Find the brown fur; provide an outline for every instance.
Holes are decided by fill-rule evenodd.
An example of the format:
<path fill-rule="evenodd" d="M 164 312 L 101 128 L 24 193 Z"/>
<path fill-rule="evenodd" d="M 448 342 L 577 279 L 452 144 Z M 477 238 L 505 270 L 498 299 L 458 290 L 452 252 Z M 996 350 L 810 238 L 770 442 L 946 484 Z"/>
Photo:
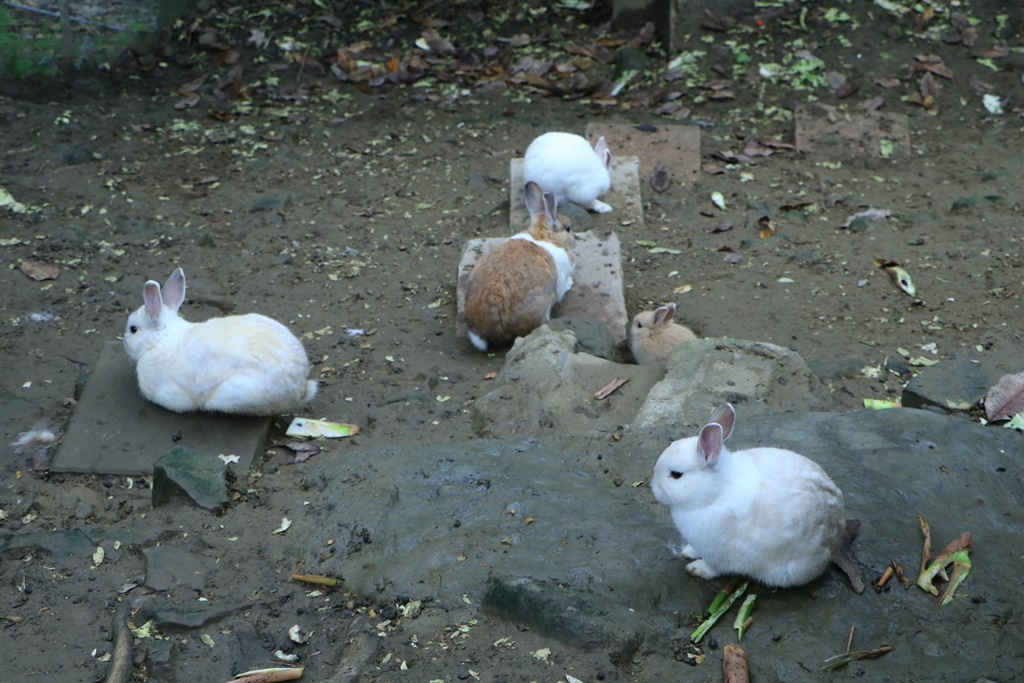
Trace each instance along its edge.
<path fill-rule="evenodd" d="M 690 329 L 672 321 L 675 311 L 675 304 L 669 304 L 652 311 L 644 311 L 635 316 L 629 330 L 630 345 L 634 358 L 639 365 L 648 365 L 666 362 L 672 351 L 679 344 L 697 339 L 697 335 Z"/>
<path fill-rule="evenodd" d="M 557 271 L 554 259 L 545 249 L 527 240 L 510 239 L 484 256 L 472 271 L 467 287 L 465 311 L 469 328 L 487 342 L 488 348 L 508 346 L 518 337 L 524 336 L 550 319 L 550 312 L 557 299 Z M 574 243 L 570 220 L 558 213 L 554 198 L 550 193 L 544 194 L 534 182 L 527 187 L 527 204 L 531 214 L 531 223 L 527 231 L 534 239 L 562 246 L 573 260 L 572 247 Z"/>

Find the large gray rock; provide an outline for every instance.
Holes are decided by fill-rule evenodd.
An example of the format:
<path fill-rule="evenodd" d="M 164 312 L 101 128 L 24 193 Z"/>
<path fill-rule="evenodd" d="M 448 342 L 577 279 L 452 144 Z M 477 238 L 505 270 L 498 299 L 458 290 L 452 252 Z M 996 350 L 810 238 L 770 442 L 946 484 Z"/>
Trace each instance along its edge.
<path fill-rule="evenodd" d="M 689 577 L 668 547 L 679 542 L 668 512 L 642 484 L 664 444 L 647 433 L 632 432 L 614 445 L 605 439 L 551 438 L 544 441 L 480 441 L 434 447 L 365 449 L 319 463 L 306 478 L 310 503 L 289 531 L 287 558 L 312 572 L 344 577 L 346 590 L 386 597 L 432 598 L 417 619 L 402 619 L 406 630 L 427 638 L 443 619 L 471 618 L 485 601 L 493 612 L 575 643 L 608 646 L 624 653 L 643 639 L 648 649 L 663 650 L 689 638 L 689 614 L 703 611 L 719 584 Z M 973 570 L 951 604 L 939 609 L 937 598 L 913 586 L 908 591 L 897 583 L 882 592 L 855 593 L 835 568 L 804 588 L 772 591 L 752 585 L 758 598 L 754 624 L 743 641 L 755 680 L 808 680 L 806 670 L 845 650 L 851 624 L 857 627 L 855 648 L 894 647 L 880 660 L 858 664 L 875 681 L 926 681 L 940 670 L 944 680 L 1014 680 L 1021 669 L 1020 629 L 992 616 L 1014 614 L 1024 595 L 1016 576 L 1022 525 L 1020 434 L 919 410 L 858 411 L 840 414 L 774 414 L 751 418 L 741 405 L 732 448 L 769 445 L 793 448 L 817 460 L 843 489 L 849 516 L 863 521 L 856 549 L 870 585 L 893 560 L 916 577 L 922 544 L 918 515 L 931 523 L 934 553 L 964 530 L 974 534 Z M 734 639 L 729 615 L 710 632 L 721 642 Z M 335 539 L 334 554 L 323 552 L 327 538 Z M 555 596 L 546 612 L 543 595 Z M 653 660 L 645 675 L 659 673 Z"/>
<path fill-rule="evenodd" d="M 776 412 L 828 410 L 831 404 L 826 389 L 798 354 L 786 348 L 768 343 L 726 338 L 709 338 L 686 343 L 677 347 L 669 358 L 666 377 L 653 387 L 633 422 L 634 429 L 646 429 L 658 426 L 690 427 L 703 424 L 715 407 L 731 401 L 744 416 Z"/>
<path fill-rule="evenodd" d="M 652 387 L 664 375 L 664 368 L 613 363 L 579 351 L 575 333 L 568 329 L 553 333 L 545 324 L 524 338 L 517 339 L 509 353 L 491 391 L 474 402 L 472 410 L 473 425 L 479 436 L 497 436 L 555 434 L 560 435 L 587 434 L 608 436 L 620 426 L 630 423 Z M 596 400 L 593 394 L 617 377 L 628 379 L 628 383 L 606 399 Z"/>
<path fill-rule="evenodd" d="M 990 387 L 1006 374 L 1014 374 L 1024 371 L 1024 340 L 1017 334 L 1006 333 L 997 337 L 983 352 L 975 348 L 966 348 L 933 366 L 926 367 L 903 388 L 902 405 L 909 407 L 937 407 L 950 412 L 968 410 L 984 397 Z"/>

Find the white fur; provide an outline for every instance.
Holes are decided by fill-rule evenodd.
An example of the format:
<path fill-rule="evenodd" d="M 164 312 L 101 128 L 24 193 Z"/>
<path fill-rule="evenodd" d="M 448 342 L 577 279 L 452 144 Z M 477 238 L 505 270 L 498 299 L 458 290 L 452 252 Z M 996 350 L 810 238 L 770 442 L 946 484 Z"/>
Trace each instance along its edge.
<path fill-rule="evenodd" d="M 469 330 L 468 335 L 471 342 L 477 349 L 481 351 L 485 351 L 488 349 L 488 345 L 486 341 L 474 332 L 471 330 Z"/>
<path fill-rule="evenodd" d="M 179 268 L 170 278 L 162 294 L 159 283 L 149 281 L 144 289 L 146 304 L 130 315 L 125 328 L 124 345 L 129 356 L 135 361 L 139 390 L 150 401 L 175 412 L 210 411 L 252 415 L 273 415 L 287 412 L 315 398 L 318 383 L 308 379 L 309 362 L 301 342 L 282 324 L 265 316 L 254 314 L 211 319 L 203 323 L 190 323 L 177 316 L 177 311 L 184 298 L 184 275 Z"/>
<path fill-rule="evenodd" d="M 598 200 L 611 188 L 610 161 L 610 151 L 599 155 L 586 139 L 578 135 L 562 132 L 550 132 L 541 135 L 532 141 L 525 154 L 523 164 L 523 178 L 525 182 L 535 181 L 546 191 L 553 192 L 559 204 L 570 201 L 596 212 L 603 213 L 611 211 L 611 206 Z M 601 147 L 605 150 L 602 137 Z"/>
<path fill-rule="evenodd" d="M 547 251 L 553 258 L 556 268 L 557 275 L 556 294 L 557 301 L 560 301 L 573 285 L 573 278 L 575 267 L 575 263 L 566 250 L 560 246 L 550 242 L 538 240 L 527 233 L 519 233 L 509 238 L 525 240 L 533 243 Z"/>
<path fill-rule="evenodd" d="M 689 572 L 704 578 L 741 573 L 771 586 L 792 586 L 810 582 L 825 570 L 839 548 L 846 525 L 842 493 L 817 463 L 791 451 L 774 448 L 759 448 L 729 452 L 722 443 L 731 431 L 732 417 L 720 412 L 714 417 L 728 423 L 724 431 L 719 423 L 708 422 L 699 436 L 675 441 L 660 456 L 653 472 L 652 487 L 656 500 L 671 507 L 672 518 L 686 544 L 682 553 L 694 560 L 686 566 Z M 702 443 L 712 443 L 712 453 L 702 453 Z"/>

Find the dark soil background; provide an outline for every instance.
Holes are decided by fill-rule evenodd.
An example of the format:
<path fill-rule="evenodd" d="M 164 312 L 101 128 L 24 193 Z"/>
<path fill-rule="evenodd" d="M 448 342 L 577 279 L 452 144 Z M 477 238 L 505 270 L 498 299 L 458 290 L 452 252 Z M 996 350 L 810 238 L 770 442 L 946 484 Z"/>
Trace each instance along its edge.
<path fill-rule="evenodd" d="M 76 385 L 141 301 L 142 283 L 184 267 L 190 284 L 184 312 L 190 319 L 257 311 L 284 321 L 304 340 L 322 390 L 306 414 L 361 425 L 359 437 L 327 444 L 315 458 L 338 458 L 357 446 L 455 442 L 473 438 L 468 410 L 502 362 L 502 354 L 480 354 L 454 333 L 456 266 L 467 238 L 508 235 L 508 162 L 544 130 L 582 131 L 589 122 L 701 126 L 703 171 L 696 187 L 673 183 L 661 193 L 644 183 L 646 231 L 620 224 L 629 314 L 666 301 L 678 302 L 680 318 L 701 334 L 772 342 L 800 352 L 829 384 L 837 407 L 858 408 L 865 398 L 897 399 L 921 358 L 935 361 L 1019 331 L 1024 274 L 1024 39 L 1022 9 L 1013 3 L 975 1 L 899 13 L 868 2 L 793 5 L 691 19 L 692 33 L 680 50 L 698 52 L 689 68 L 675 68 L 648 30 L 615 34 L 609 26 L 610 7 L 503 3 L 207 3 L 101 68 L 60 81 L 6 80 L 0 100 L 0 186 L 27 209 L 0 208 L 0 418 L 6 444 L 35 427 L 62 431 L 75 408 Z M 298 619 L 316 636 L 301 651 L 308 681 L 329 679 L 351 618 L 364 614 L 382 635 L 377 656 L 358 681 L 399 681 L 418 669 L 417 680 L 557 681 L 567 671 L 583 681 L 648 680 L 667 658 L 686 659 L 685 652 L 580 652 L 482 615 L 474 624 L 446 623 L 443 612 L 428 615 L 437 632 L 427 647 L 404 631 L 398 609 L 410 596 L 331 594 L 328 600 L 287 579 L 300 566 L 261 563 L 260 545 L 302 498 L 302 465 L 281 447 L 259 455 L 250 478 L 233 482 L 233 504 L 219 516 L 186 507 L 151 509 L 147 479 L 48 475 L 44 453 L 11 447 L 0 463 L 0 532 L 87 528 L 113 529 L 102 564 L 87 556 L 55 557 L 35 549 L 0 556 L 1 680 L 101 681 L 119 592 L 144 580 L 145 557 L 113 540 L 130 531 L 216 559 L 220 568 L 190 599 L 248 595 L 252 605 L 216 625 L 167 633 L 179 661 L 209 661 L 210 681 L 266 665 L 276 648 L 291 650 L 286 631 Z M 909 116 L 909 155 L 826 158 L 793 152 L 793 111 L 800 106 L 826 107 L 835 118 L 872 109 Z M 901 292 L 875 262 L 898 261 L 914 278 L 916 297 Z M 760 75 L 767 63 L 808 68 L 787 80 Z M 157 676 L 142 661 L 134 680 L 178 680 L 172 668 Z M 34 280 L 39 264 L 60 269 L 56 279 Z M 887 218 L 850 220 L 869 208 L 890 212 Z M 199 639 L 203 633 L 236 646 L 211 649 Z M 710 193 L 722 192 L 726 208 L 715 207 Z M 765 216 L 775 233 L 761 238 Z M 284 441 L 282 420 L 271 439 Z M 633 454 L 654 464 L 657 453 Z"/>

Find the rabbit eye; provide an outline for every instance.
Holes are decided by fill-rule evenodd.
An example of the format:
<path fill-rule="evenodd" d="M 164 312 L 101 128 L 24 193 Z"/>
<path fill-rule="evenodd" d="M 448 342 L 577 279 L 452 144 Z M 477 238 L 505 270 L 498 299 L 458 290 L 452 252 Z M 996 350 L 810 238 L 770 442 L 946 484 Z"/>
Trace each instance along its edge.
<path fill-rule="evenodd" d="M 637 321 L 637 328 L 640 329 L 644 327 L 642 322 Z"/>
<path fill-rule="evenodd" d="M 676 471 L 670 471 L 669 475 L 672 479 L 676 479 L 677 480 L 682 478 L 683 474 L 682 472 Z"/>
<path fill-rule="evenodd" d="M 133 325 L 132 324 L 129 328 L 130 333 L 135 334 L 138 330 L 137 326 Z"/>

